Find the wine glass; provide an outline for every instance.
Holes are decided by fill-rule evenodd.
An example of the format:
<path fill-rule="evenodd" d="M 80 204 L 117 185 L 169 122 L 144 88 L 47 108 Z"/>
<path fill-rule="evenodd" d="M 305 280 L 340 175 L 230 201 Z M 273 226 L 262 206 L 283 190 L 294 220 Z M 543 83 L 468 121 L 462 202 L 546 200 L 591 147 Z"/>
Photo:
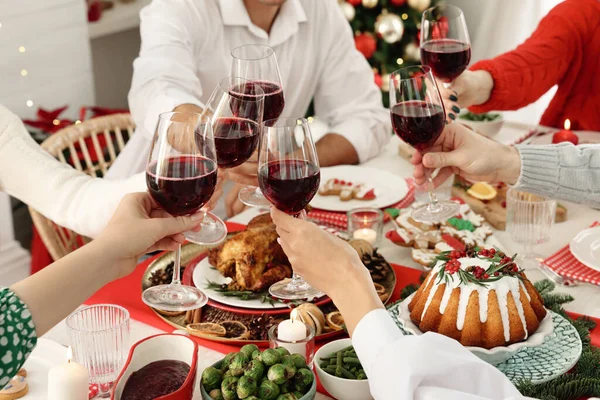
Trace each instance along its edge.
<path fill-rule="evenodd" d="M 445 112 L 439 91 L 431 72 L 431 68 L 426 66 L 413 66 L 400 69 L 390 75 L 390 111 L 393 129 L 400 138 L 420 152 L 424 152 L 432 146 L 443 131 L 445 124 Z M 429 203 L 414 209 L 411 215 L 415 221 L 425 223 L 439 223 L 459 213 L 459 204 L 451 200 L 438 201 L 433 185 L 433 179 L 440 170 L 436 169 L 428 178 Z"/>
<path fill-rule="evenodd" d="M 241 78 L 233 77 L 226 77 L 221 80 L 209 99 L 203 114 L 209 117 L 212 125 L 218 166 L 223 169 L 236 167 L 249 159 L 257 149 L 260 136 L 260 127 L 263 121 L 264 99 L 261 87 Z M 242 85 L 246 87 L 244 96 L 234 91 Z M 203 138 L 198 134 L 197 139 Z"/>
<path fill-rule="evenodd" d="M 320 180 L 320 171 L 318 158 L 307 119 L 302 118 L 267 119 L 262 126 L 262 136 L 259 148 L 259 169 L 258 178 L 260 187 L 265 197 L 278 209 L 299 218 L 306 219 L 305 208 L 318 191 Z M 291 280 L 287 279 L 274 284 L 269 289 L 270 294 L 274 297 L 287 300 L 310 299 L 324 295 L 304 281 L 301 277 L 294 273 Z"/>
<path fill-rule="evenodd" d="M 534 246 L 548 242 L 550 238 L 551 229 L 554 223 L 556 212 L 556 201 L 544 196 L 536 195 L 511 189 L 508 189 L 506 196 L 507 205 L 506 230 L 514 241 L 523 245 L 523 252 L 519 254 L 516 260 L 517 264 L 523 268 L 537 268 L 552 280 L 560 284 L 565 284 L 566 280 L 550 269 L 542 263 L 543 257 L 532 250 Z"/>
<path fill-rule="evenodd" d="M 146 174 L 147 187 L 152 197 L 165 211 L 173 216 L 191 215 L 201 209 L 210 199 L 214 192 L 217 182 L 217 163 L 212 129 L 209 118 L 195 113 L 185 113 L 169 112 L 160 115 L 150 152 Z M 206 304 L 207 298 L 203 292 L 194 287 L 182 285 L 180 281 L 180 257 L 181 245 L 175 253 L 172 284 L 157 285 L 145 290 L 142 296 L 144 302 L 151 307 L 168 311 L 185 311 L 199 308 Z M 221 242 L 226 237 L 226 227 L 220 219 L 210 213 L 206 213 L 199 232 L 186 232 L 186 238 L 200 244 L 208 245 Z M 203 139 L 197 140 L 198 135 Z"/>
<path fill-rule="evenodd" d="M 231 91 L 240 94 L 252 93 L 257 84 L 264 93 L 264 121 L 278 118 L 284 109 L 285 101 L 283 93 L 282 82 L 277 59 L 273 49 L 267 45 L 257 44 L 250 44 L 234 48 L 231 52 L 233 58 L 232 69 L 232 76 L 243 78 L 250 82 L 237 87 Z M 263 207 L 270 205 L 258 188 L 248 186 L 239 192 L 239 200 L 248 206 Z"/>
<path fill-rule="evenodd" d="M 421 24 L 420 51 L 422 64 L 431 67 L 434 76 L 442 81 L 444 85 L 448 85 L 464 71 L 470 62 L 471 54 L 471 48 L 469 35 L 464 15 L 461 9 L 455 6 L 443 4 L 430 8 L 423 12 Z"/>

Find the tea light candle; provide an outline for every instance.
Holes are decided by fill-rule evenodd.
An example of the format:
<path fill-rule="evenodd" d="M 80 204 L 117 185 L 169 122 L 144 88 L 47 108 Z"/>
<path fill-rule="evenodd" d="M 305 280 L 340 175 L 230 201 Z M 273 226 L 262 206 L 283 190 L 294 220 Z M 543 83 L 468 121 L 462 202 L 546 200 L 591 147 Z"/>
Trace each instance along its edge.
<path fill-rule="evenodd" d="M 306 325 L 298 319 L 297 309 L 291 311 L 290 319 L 282 321 L 278 326 L 277 331 L 277 339 L 283 342 L 292 342 L 290 343 L 279 343 L 279 346 L 287 349 L 291 353 L 298 353 L 305 357 L 306 357 L 306 347 L 305 343 L 293 343 L 297 341 L 302 341 L 306 339 L 307 335 Z"/>
<path fill-rule="evenodd" d="M 377 234 L 375 230 L 368 228 L 363 228 L 357 230 L 353 232 L 353 238 L 356 239 L 361 239 L 366 241 L 373 245 L 377 239 Z"/>
<path fill-rule="evenodd" d="M 571 124 L 570 120 L 566 119 L 564 123 L 564 129 L 553 134 L 552 143 L 555 144 L 563 142 L 570 142 L 577 146 L 579 140 L 578 136 L 570 130 Z"/>
<path fill-rule="evenodd" d="M 48 400 L 87 400 L 89 396 L 89 377 L 87 369 L 81 365 L 71 361 L 72 355 L 72 351 L 69 346 L 67 356 L 68 360 L 67 363 L 56 366 L 50 369 L 48 376 Z"/>

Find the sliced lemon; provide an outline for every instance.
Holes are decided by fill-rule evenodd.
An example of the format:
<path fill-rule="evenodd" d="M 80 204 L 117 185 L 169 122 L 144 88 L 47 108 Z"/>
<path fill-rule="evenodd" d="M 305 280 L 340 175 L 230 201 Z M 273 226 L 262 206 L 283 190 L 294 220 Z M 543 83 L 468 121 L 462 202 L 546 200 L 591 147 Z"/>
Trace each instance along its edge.
<path fill-rule="evenodd" d="M 473 197 L 480 200 L 490 200 L 494 199 L 497 195 L 496 189 L 486 182 L 477 182 L 471 186 L 467 191 L 468 194 Z"/>

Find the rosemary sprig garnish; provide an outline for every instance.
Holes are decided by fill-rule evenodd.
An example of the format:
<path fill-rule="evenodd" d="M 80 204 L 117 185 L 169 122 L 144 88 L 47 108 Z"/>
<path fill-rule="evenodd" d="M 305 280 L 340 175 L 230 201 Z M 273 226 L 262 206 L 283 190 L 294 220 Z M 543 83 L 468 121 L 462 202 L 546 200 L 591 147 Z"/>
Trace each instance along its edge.
<path fill-rule="evenodd" d="M 270 296 L 267 292 L 238 291 L 234 290 L 230 290 L 226 284 L 221 284 L 211 281 L 207 279 L 206 288 L 213 290 L 221 294 L 226 297 L 233 297 L 238 298 L 241 300 L 259 300 L 263 303 L 275 304 L 275 299 Z"/>

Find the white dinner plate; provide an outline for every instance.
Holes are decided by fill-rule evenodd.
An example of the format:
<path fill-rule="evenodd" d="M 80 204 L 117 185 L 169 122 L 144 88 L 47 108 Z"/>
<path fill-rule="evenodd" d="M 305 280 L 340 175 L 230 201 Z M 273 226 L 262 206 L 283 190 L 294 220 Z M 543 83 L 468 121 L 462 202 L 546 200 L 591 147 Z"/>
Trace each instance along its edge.
<path fill-rule="evenodd" d="M 595 227 L 586 229 L 578 233 L 574 239 L 570 243 L 570 250 L 576 259 L 588 267 L 600 271 L 600 227 Z"/>
<path fill-rule="evenodd" d="M 357 200 L 343 201 L 337 196 L 323 196 L 317 193 L 310 204 L 316 208 L 330 211 L 345 212 L 358 207 L 365 207 L 384 208 L 395 204 L 404 198 L 408 193 L 409 189 L 405 179 L 397 175 L 387 171 L 369 167 L 359 166 L 344 165 L 324 168 L 321 169 L 321 186 L 330 179 L 338 179 L 351 182 L 357 184 L 363 184 L 371 188 L 375 189 L 376 199 L 365 201 Z"/>
<path fill-rule="evenodd" d="M 226 305 L 244 308 L 255 309 L 273 309 L 288 308 L 286 304 L 276 301 L 272 304 L 268 302 L 263 302 L 259 299 L 245 300 L 235 297 L 231 297 L 225 296 L 217 291 L 207 288 L 207 281 L 222 284 L 226 284 L 231 282 L 231 278 L 226 278 L 217 270 L 212 267 L 209 262 L 208 257 L 204 257 L 198 264 L 194 270 L 193 275 L 193 281 L 194 285 L 205 293 L 210 299 Z"/>

